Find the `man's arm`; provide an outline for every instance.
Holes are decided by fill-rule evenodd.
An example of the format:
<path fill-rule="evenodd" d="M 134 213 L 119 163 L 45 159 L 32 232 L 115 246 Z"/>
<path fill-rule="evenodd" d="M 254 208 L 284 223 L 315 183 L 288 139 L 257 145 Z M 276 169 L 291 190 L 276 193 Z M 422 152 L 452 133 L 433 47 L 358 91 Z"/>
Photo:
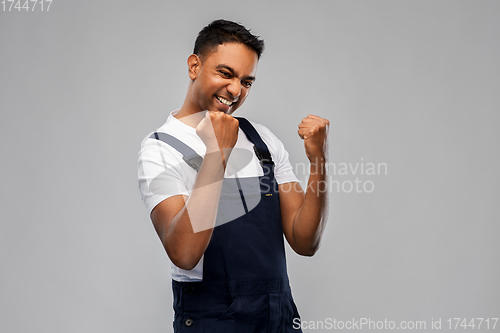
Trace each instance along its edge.
<path fill-rule="evenodd" d="M 328 194 L 327 181 L 328 133 L 329 121 L 320 117 L 309 115 L 299 126 L 298 134 L 304 141 L 305 150 L 310 163 L 310 174 L 305 195 L 298 182 L 286 183 L 279 185 L 280 204 L 284 234 L 288 242 L 294 251 L 301 255 L 310 256 L 314 255 L 318 249 L 328 216 Z"/>
<path fill-rule="evenodd" d="M 225 169 L 225 163 L 228 159 L 231 150 L 236 143 L 238 132 L 238 121 L 231 116 L 218 112 L 207 112 L 206 116 L 196 129 L 198 134 L 208 148 L 194 184 L 194 188 L 189 197 L 181 195 L 174 196 L 166 199 L 156 206 L 151 213 L 151 218 L 155 228 L 170 259 L 177 267 L 188 270 L 194 268 L 201 258 L 207 247 L 211 238 L 217 214 L 217 210 Z M 227 149 L 222 149 L 218 147 L 227 147 Z"/>

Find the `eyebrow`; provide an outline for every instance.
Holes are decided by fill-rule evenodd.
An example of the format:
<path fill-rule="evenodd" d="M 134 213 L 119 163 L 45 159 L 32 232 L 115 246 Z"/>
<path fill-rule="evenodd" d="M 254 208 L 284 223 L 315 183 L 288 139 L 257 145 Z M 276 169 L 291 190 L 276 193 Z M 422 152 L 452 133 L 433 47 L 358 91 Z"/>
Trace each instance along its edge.
<path fill-rule="evenodd" d="M 216 69 L 220 69 L 222 68 L 228 70 L 232 75 L 237 76 L 235 71 L 234 70 L 234 69 L 227 65 L 223 64 L 218 64 L 220 65 L 216 66 Z M 242 80 L 250 80 L 255 81 L 255 77 L 253 76 L 246 76 L 242 78 L 244 79 Z"/>

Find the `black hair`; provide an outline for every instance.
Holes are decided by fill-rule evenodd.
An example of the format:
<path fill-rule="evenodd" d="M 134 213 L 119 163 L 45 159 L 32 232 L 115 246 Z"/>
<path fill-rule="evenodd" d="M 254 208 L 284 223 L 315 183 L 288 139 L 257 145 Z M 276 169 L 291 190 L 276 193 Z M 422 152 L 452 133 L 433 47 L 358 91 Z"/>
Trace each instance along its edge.
<path fill-rule="evenodd" d="M 228 20 L 219 19 L 212 22 L 202 29 L 199 33 L 196 39 L 193 53 L 201 57 L 210 52 L 214 51 L 217 46 L 225 43 L 234 42 L 241 43 L 254 50 L 257 54 L 259 59 L 264 49 L 264 41 L 257 36 L 254 35 L 242 25 Z"/>

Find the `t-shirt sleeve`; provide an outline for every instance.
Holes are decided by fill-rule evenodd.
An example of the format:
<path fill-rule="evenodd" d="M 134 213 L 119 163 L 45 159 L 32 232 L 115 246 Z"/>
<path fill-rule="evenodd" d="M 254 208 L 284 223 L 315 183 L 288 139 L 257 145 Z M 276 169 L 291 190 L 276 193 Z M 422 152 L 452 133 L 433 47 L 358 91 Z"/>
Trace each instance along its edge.
<path fill-rule="evenodd" d="M 178 169 L 180 163 L 178 156 L 167 147 L 165 143 L 154 139 L 147 138 L 141 143 L 141 149 L 138 155 L 138 180 L 140 193 L 143 201 L 147 208 L 149 213 L 162 201 L 174 195 L 189 195 L 188 189 Z"/>
<path fill-rule="evenodd" d="M 299 182 L 293 171 L 293 169 L 289 160 L 289 155 L 285 148 L 283 144 L 268 128 L 262 125 L 258 124 L 252 122 L 252 123 L 258 132 L 270 151 L 273 160 L 275 164 L 275 168 L 274 172 L 277 183 L 280 184 L 291 182 Z"/>

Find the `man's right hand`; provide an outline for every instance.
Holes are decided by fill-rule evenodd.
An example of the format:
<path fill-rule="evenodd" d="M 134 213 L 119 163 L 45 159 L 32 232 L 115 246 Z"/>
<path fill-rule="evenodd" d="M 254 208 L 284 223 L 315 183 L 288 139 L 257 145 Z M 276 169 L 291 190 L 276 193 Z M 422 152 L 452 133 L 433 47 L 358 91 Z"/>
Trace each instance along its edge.
<path fill-rule="evenodd" d="M 239 123 L 237 119 L 222 112 L 216 111 L 207 111 L 205 116 L 196 128 L 196 132 L 207 147 L 207 154 L 213 152 L 221 151 L 224 159 L 226 162 L 231 150 L 235 145 L 238 137 Z"/>

